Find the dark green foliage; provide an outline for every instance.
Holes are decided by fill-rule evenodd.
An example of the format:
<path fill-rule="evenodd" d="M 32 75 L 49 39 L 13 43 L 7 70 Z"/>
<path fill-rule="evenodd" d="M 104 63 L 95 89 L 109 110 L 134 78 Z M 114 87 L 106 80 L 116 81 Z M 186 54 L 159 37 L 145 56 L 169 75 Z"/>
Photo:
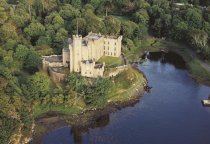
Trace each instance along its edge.
<path fill-rule="evenodd" d="M 32 73 L 36 72 L 41 64 L 41 59 L 39 55 L 35 52 L 34 51 L 30 51 L 27 56 L 24 62 L 24 70 L 25 68 L 28 72 Z"/>
<path fill-rule="evenodd" d="M 100 107 L 101 105 L 102 107 L 105 102 L 106 102 L 106 97 L 105 99 L 106 94 L 110 91 L 110 89 L 112 86 L 112 81 L 110 79 L 98 78 L 99 79 L 94 79 L 92 84 L 90 86 L 86 86 L 85 89 L 84 96 L 83 96 L 85 101 L 88 105 Z"/>
<path fill-rule="evenodd" d="M 104 78 L 90 79 L 84 78 L 76 74 L 70 74 L 67 81 L 67 87 L 72 90 L 78 93 L 77 96 L 82 97 L 83 97 L 86 104 L 92 106 L 94 106 L 99 107 L 104 105 L 106 101 L 105 95 L 109 92 L 111 87 L 112 87 L 112 82 L 110 79 Z"/>
<path fill-rule="evenodd" d="M 27 99 L 32 100 L 42 100 L 48 95 L 49 95 L 50 84 L 50 80 L 48 76 L 46 74 L 39 72 L 38 72 L 34 75 L 29 77 L 28 82 L 27 80 L 25 87 L 24 85 L 25 91 L 25 95 Z"/>
<path fill-rule="evenodd" d="M 8 118 L 6 114 L 5 114 L 0 111 L 0 143 L 3 144 L 7 144 L 9 139 L 11 135 L 14 131 L 15 130 L 13 129 L 19 125 L 19 123 L 16 119 Z"/>
<path fill-rule="evenodd" d="M 107 16 L 107 18 L 106 16 L 104 20 L 105 28 L 105 33 L 109 35 L 119 35 L 121 27 L 121 22 L 116 18 L 112 16 Z"/>
<path fill-rule="evenodd" d="M 210 59 L 210 0 L 112 0 L 19 0 L 19 3 L 15 0 L 1 0 L 0 5 L 0 101 L 0 144 L 8 143 L 8 139 L 11 134 L 16 128 L 20 127 L 20 123 L 24 124 L 24 129 L 28 130 L 31 124 L 31 118 L 28 110 L 22 109 L 21 105 L 36 103 L 56 105 L 63 104 L 75 95 L 83 99 L 88 106 L 93 106 L 100 107 L 105 103 L 106 99 L 105 95 L 108 93 L 112 84 L 111 80 L 99 78 L 94 80 L 83 78 L 77 75 L 70 75 L 64 92 L 63 87 L 52 86 L 49 77 L 42 73 L 37 72 L 41 64 L 40 55 L 50 54 L 55 53 L 60 54 L 62 49 L 65 45 L 68 37 L 77 33 L 77 23 L 78 25 L 78 33 L 84 35 L 91 31 L 112 35 L 123 35 L 123 53 L 139 52 L 139 44 L 149 35 L 161 38 L 163 37 L 183 42 L 191 45 L 192 49 L 205 59 Z M 117 83 L 119 87 L 125 88 L 131 83 Z M 186 5 L 179 7 L 172 3 L 177 2 L 186 3 Z M 11 118 L 11 111 L 13 116 L 20 115 L 20 120 Z M 11 104 L 7 103 L 12 99 L 17 103 Z M 203 73 L 204 77 L 207 74 Z"/>

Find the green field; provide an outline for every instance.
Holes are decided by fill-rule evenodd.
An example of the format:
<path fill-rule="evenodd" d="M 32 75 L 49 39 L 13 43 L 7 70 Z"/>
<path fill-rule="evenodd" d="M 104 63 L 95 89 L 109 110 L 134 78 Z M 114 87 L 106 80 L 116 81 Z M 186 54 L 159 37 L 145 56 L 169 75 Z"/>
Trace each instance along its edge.
<path fill-rule="evenodd" d="M 114 67 L 122 65 L 123 63 L 122 59 L 119 57 L 104 56 L 102 57 L 97 61 L 100 63 L 106 62 L 105 63 L 106 67 Z"/>

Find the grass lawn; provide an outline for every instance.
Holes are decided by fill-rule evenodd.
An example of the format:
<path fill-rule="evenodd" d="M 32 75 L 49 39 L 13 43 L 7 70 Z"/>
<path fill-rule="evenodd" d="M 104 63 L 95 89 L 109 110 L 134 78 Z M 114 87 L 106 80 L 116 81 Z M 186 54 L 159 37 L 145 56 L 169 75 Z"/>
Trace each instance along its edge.
<path fill-rule="evenodd" d="M 143 88 L 143 86 L 146 82 L 146 80 L 143 75 L 143 74 L 138 71 L 135 69 L 131 67 L 129 67 L 128 70 L 126 70 L 117 76 L 114 81 L 115 81 L 115 87 L 113 87 L 112 92 L 107 95 L 107 99 L 111 102 L 120 101 L 125 101 L 130 99 L 136 91 L 136 90 L 140 88 L 140 87 Z"/>
<path fill-rule="evenodd" d="M 81 112 L 82 111 L 79 107 L 75 106 L 70 107 L 66 107 L 63 105 L 60 105 L 56 106 L 48 107 L 50 106 L 44 106 L 36 107 L 36 109 L 33 113 L 33 117 L 35 118 L 40 116 L 41 115 L 50 111 L 57 112 L 61 114 L 77 114 Z"/>
<path fill-rule="evenodd" d="M 182 44 L 170 41 L 161 40 L 159 41 L 160 45 L 158 45 L 158 48 L 161 48 L 171 50 L 176 52 L 181 55 L 186 62 L 188 69 L 193 78 L 195 78 L 197 81 L 202 82 L 206 84 L 210 85 L 210 72 L 204 68 L 201 64 L 202 62 L 191 49 L 190 47 Z"/>
<path fill-rule="evenodd" d="M 106 67 L 114 67 L 122 65 L 123 63 L 122 59 L 119 57 L 104 56 L 102 57 L 97 61 L 101 63 L 105 62 Z"/>

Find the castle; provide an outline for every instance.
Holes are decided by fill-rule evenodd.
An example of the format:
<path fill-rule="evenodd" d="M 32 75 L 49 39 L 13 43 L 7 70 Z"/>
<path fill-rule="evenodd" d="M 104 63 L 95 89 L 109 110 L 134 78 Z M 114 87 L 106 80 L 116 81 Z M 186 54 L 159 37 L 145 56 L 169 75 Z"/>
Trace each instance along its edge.
<path fill-rule="evenodd" d="M 68 40 L 68 48 L 64 48 L 62 51 L 62 56 L 52 55 L 54 56 L 43 56 L 43 65 L 45 68 L 48 67 L 69 67 L 69 71 L 72 72 L 81 73 L 82 76 L 89 77 L 102 77 L 104 72 L 105 63 L 97 63 L 97 61 L 103 56 L 121 57 L 121 50 L 122 36 L 116 37 L 118 36 L 106 36 L 102 35 L 99 33 L 94 33 L 90 32 L 87 36 L 83 38 L 81 35 L 73 35 L 73 38 Z"/>

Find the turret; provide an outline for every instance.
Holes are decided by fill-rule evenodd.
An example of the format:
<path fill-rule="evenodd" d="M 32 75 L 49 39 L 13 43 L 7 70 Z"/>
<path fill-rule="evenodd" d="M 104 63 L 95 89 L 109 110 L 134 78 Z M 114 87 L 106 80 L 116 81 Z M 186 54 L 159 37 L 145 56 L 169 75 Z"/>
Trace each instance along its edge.
<path fill-rule="evenodd" d="M 64 67 L 68 67 L 69 66 L 70 58 L 70 53 L 69 48 L 64 48 L 62 51 L 63 63 Z"/>
<path fill-rule="evenodd" d="M 80 35 L 73 35 L 73 48 L 72 46 L 73 52 L 73 68 L 74 70 L 72 71 L 76 72 L 80 72 L 81 70 L 80 63 L 82 59 L 82 54 L 81 56 L 82 52 L 81 53 L 82 45 L 82 36 Z"/>

